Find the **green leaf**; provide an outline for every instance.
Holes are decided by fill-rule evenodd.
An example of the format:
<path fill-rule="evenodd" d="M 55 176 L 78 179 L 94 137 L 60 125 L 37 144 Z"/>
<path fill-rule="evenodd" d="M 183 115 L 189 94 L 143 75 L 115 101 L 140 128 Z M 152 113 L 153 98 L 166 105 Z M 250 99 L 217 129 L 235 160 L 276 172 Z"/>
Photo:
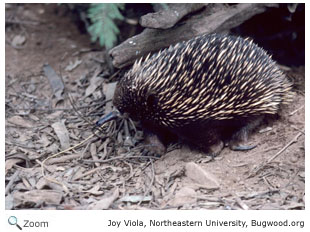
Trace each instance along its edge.
<path fill-rule="evenodd" d="M 100 45 L 104 46 L 108 49 L 112 48 L 116 44 L 118 33 L 119 35 L 119 30 L 115 22 L 116 19 L 121 20 L 125 19 L 120 12 L 120 8 L 123 11 L 125 4 L 121 3 L 102 3 L 100 4 L 91 4 L 88 12 L 88 16 L 92 24 L 87 28 L 93 42 L 98 40 Z"/>

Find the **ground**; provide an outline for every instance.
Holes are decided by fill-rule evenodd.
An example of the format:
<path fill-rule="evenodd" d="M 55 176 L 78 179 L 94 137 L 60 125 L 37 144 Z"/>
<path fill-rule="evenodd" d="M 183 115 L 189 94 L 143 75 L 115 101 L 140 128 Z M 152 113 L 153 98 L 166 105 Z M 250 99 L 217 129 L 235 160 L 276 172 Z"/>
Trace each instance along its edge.
<path fill-rule="evenodd" d="M 244 152 L 231 151 L 227 147 L 214 159 L 183 144 L 176 146 L 169 152 L 161 157 L 143 157 L 139 149 L 139 144 L 133 145 L 136 141 L 140 141 L 141 133 L 133 129 L 129 121 L 111 123 L 99 132 L 94 130 L 94 125 L 101 115 L 111 110 L 111 91 L 114 81 L 108 71 L 108 66 L 100 47 L 90 44 L 89 36 L 81 33 L 62 7 L 57 13 L 55 4 L 36 4 L 34 5 L 7 5 L 6 10 L 5 85 L 6 123 L 5 140 L 6 209 L 144 209 L 305 209 L 305 156 L 304 129 L 305 119 L 303 86 L 295 91 L 294 103 L 285 107 L 279 119 L 268 125 L 263 125 L 250 139 L 250 143 L 258 145 L 255 149 Z M 304 81 L 304 68 L 283 67 L 288 74 Z M 130 139 L 124 133 L 122 124 L 129 127 Z M 76 145 L 73 149 L 67 149 Z"/>

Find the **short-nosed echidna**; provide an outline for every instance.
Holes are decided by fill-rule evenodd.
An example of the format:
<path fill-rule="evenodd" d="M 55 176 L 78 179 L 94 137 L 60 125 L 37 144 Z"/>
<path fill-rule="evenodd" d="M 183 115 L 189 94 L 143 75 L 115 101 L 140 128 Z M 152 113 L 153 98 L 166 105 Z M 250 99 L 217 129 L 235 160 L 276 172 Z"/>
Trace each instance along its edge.
<path fill-rule="evenodd" d="M 201 148 L 208 153 L 217 154 L 223 147 L 223 141 L 228 141 L 231 148 L 239 150 L 251 148 L 242 145 L 247 139 L 248 133 L 256 127 L 265 115 L 277 114 L 280 105 L 288 103 L 291 98 L 291 85 L 268 54 L 250 40 L 238 37 L 212 34 L 199 36 L 188 41 L 181 42 L 148 57 L 143 61 L 137 61 L 132 68 L 120 81 L 117 85 L 113 101 L 115 107 L 122 113 L 128 114 L 132 119 L 140 121 L 146 130 L 158 136 L 160 140 L 172 134 Z M 159 151 L 155 149 L 156 152 L 162 153 L 163 149 Z"/>

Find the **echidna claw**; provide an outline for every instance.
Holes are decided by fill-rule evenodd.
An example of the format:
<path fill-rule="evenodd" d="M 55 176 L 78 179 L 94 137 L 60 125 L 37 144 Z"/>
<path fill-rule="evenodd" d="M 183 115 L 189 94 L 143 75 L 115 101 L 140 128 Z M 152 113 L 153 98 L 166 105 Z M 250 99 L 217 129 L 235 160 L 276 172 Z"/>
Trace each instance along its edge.
<path fill-rule="evenodd" d="M 239 146 L 234 145 L 234 146 L 229 147 L 232 149 L 230 150 L 239 151 L 247 151 L 252 149 L 256 147 L 258 145 L 251 145 L 253 146 L 247 145 L 237 145 Z"/>

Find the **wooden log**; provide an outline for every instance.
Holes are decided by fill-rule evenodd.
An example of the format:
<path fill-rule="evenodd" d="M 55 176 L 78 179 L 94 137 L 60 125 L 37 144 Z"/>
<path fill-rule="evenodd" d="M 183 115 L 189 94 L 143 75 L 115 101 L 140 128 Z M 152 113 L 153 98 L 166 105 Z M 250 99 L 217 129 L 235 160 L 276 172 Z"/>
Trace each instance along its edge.
<path fill-rule="evenodd" d="M 195 3 L 193 4 L 187 4 L 183 3 L 185 4 L 168 4 L 169 9 L 165 10 L 161 10 L 157 12 L 153 13 L 149 13 L 141 17 L 139 22 L 141 26 L 145 27 L 146 28 L 163 29 L 167 29 L 172 27 L 186 15 L 190 13 L 194 12 L 203 8 L 206 4 Z"/>
<path fill-rule="evenodd" d="M 147 28 L 141 33 L 128 39 L 119 45 L 110 50 L 109 54 L 111 55 L 113 65 L 118 68 L 121 68 L 131 64 L 137 59 L 151 52 L 154 52 L 173 44 L 190 39 L 201 34 L 218 33 L 226 32 L 230 29 L 235 27 L 257 14 L 264 12 L 267 7 L 277 7 L 279 4 L 262 4 L 250 3 L 248 4 L 238 4 L 229 6 L 224 4 L 210 4 L 201 12 L 185 20 L 181 20 L 178 24 L 171 28 L 167 29 L 153 29 Z"/>

